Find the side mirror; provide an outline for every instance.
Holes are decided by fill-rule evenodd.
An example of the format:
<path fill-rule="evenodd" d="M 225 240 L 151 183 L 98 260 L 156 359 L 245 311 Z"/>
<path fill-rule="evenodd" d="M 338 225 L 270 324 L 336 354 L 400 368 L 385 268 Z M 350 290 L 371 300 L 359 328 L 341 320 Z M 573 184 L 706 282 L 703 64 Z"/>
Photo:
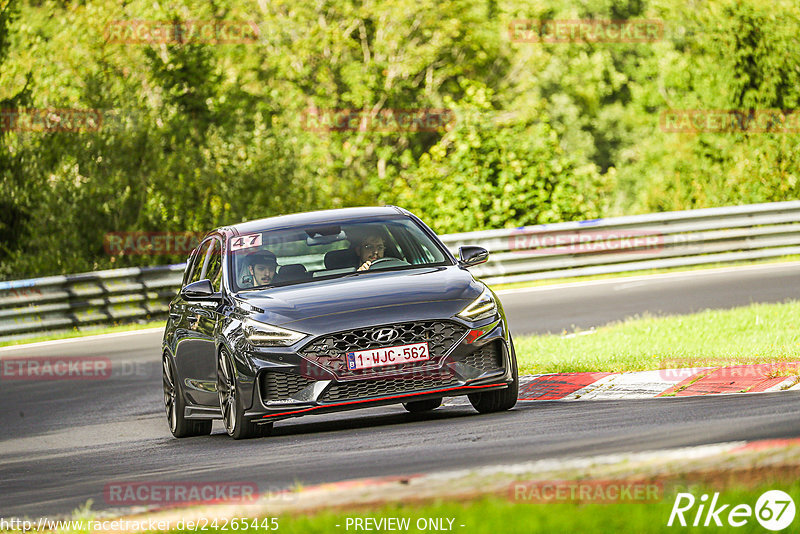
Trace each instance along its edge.
<path fill-rule="evenodd" d="M 484 263 L 488 260 L 489 253 L 485 248 L 477 246 L 463 246 L 459 248 L 459 258 L 460 256 L 459 265 L 464 267 L 468 267 Z"/>
<path fill-rule="evenodd" d="M 214 301 L 221 300 L 221 294 L 214 292 L 211 282 L 207 279 L 203 279 L 189 284 L 182 288 L 180 293 L 183 298 L 188 301 L 196 301 L 209 300 Z"/>

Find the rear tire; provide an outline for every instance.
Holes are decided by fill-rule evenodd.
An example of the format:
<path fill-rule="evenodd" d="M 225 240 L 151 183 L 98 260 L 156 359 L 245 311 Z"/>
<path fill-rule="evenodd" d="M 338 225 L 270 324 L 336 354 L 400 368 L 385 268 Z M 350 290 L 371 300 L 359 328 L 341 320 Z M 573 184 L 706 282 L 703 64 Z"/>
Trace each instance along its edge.
<path fill-rule="evenodd" d="M 255 424 L 252 420 L 245 417 L 244 412 L 236 382 L 235 368 L 225 350 L 220 350 L 217 360 L 217 389 L 220 401 L 220 407 L 224 426 L 228 435 L 235 439 L 246 439 L 270 436 L 274 423 Z"/>
<path fill-rule="evenodd" d="M 431 411 L 441 406 L 443 399 L 439 398 L 437 399 L 432 399 L 416 401 L 412 401 L 403 403 L 403 405 L 408 412 L 413 413 L 421 413 Z"/>
<path fill-rule="evenodd" d="M 194 420 L 185 418 L 184 414 L 186 405 L 180 381 L 176 380 L 176 374 L 170 356 L 165 353 L 162 358 L 162 372 L 164 395 L 164 402 L 168 425 L 173 436 L 177 438 L 206 435 L 211 434 L 212 420 Z"/>
<path fill-rule="evenodd" d="M 481 392 L 468 395 L 469 401 L 478 412 L 483 413 L 489 413 L 508 410 L 514 407 L 518 399 L 519 387 L 519 382 L 517 365 L 515 352 L 513 344 L 513 340 L 511 340 L 511 360 L 513 380 L 509 387 L 499 390 Z"/>

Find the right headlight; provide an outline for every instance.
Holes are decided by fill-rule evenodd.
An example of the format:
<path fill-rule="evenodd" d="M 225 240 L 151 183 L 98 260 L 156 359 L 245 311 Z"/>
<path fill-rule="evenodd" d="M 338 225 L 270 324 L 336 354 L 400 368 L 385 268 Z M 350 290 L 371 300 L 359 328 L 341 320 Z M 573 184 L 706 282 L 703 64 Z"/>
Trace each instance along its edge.
<path fill-rule="evenodd" d="M 307 334 L 271 325 L 257 321 L 248 318 L 244 320 L 243 329 L 245 336 L 250 343 L 257 346 L 290 346 L 308 336 Z"/>
<path fill-rule="evenodd" d="M 478 298 L 477 298 L 459 313 L 456 316 L 469 321 L 475 321 L 494 316 L 497 312 L 497 304 L 491 292 L 487 286 Z"/>

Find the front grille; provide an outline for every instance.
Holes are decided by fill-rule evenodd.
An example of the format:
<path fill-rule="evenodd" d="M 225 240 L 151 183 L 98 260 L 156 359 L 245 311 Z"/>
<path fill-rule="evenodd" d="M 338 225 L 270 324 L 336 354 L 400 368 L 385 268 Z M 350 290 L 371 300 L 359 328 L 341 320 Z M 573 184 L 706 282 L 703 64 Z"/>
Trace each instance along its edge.
<path fill-rule="evenodd" d="M 439 374 L 426 377 L 410 378 L 361 380 L 334 384 L 325 392 L 321 399 L 324 402 L 334 402 L 347 400 L 386 396 L 396 394 L 443 388 L 459 384 L 450 374 Z"/>
<path fill-rule="evenodd" d="M 485 372 L 502 369 L 502 353 L 498 345 L 499 342 L 493 342 L 482 347 L 476 351 L 465 356 L 459 359 L 459 363 L 465 364 Z"/>
<path fill-rule="evenodd" d="M 265 372 L 262 376 L 260 387 L 263 401 L 270 401 L 284 399 L 291 397 L 315 381 L 298 375 L 280 372 Z"/>
<path fill-rule="evenodd" d="M 371 376 L 401 372 L 406 370 L 438 367 L 446 354 L 468 332 L 466 327 L 450 321 L 418 321 L 356 329 L 320 336 L 299 352 L 304 357 L 335 373 L 339 377 L 366 378 Z M 347 352 L 371 349 L 387 346 L 396 346 L 426 341 L 429 345 L 430 361 L 350 371 L 346 368 L 345 357 Z M 399 332 L 398 337 L 388 343 L 375 342 L 371 337 L 374 332 L 386 328 L 393 328 Z"/>

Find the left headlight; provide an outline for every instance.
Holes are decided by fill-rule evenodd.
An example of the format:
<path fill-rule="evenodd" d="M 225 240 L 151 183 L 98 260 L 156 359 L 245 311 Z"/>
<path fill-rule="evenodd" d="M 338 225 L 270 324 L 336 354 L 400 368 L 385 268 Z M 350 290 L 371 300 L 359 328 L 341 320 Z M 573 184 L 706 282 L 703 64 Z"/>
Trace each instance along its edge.
<path fill-rule="evenodd" d="M 307 334 L 275 326 L 249 319 L 245 319 L 243 323 L 243 329 L 245 336 L 250 343 L 257 346 L 289 346 L 294 344 L 307 336 Z"/>
<path fill-rule="evenodd" d="M 494 316 L 497 312 L 497 304 L 494 297 L 487 286 L 479 297 L 472 302 L 457 315 L 459 317 L 469 321 L 475 321 Z"/>

